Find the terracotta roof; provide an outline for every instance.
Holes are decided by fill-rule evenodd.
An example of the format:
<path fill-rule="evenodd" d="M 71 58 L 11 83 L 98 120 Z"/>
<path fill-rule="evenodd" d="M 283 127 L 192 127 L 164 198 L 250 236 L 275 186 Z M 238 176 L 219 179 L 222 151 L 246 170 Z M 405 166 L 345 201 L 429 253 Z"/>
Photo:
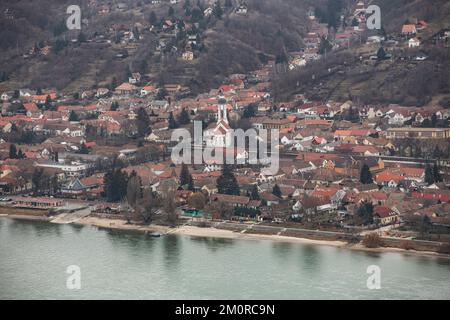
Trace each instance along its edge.
<path fill-rule="evenodd" d="M 397 215 L 391 208 L 384 206 L 376 206 L 374 209 L 374 215 L 375 215 L 381 218 L 384 218 Z"/>
<path fill-rule="evenodd" d="M 415 25 L 411 24 L 406 24 L 408 25 L 403 25 L 402 29 L 402 33 L 416 33 L 416 29 Z"/>

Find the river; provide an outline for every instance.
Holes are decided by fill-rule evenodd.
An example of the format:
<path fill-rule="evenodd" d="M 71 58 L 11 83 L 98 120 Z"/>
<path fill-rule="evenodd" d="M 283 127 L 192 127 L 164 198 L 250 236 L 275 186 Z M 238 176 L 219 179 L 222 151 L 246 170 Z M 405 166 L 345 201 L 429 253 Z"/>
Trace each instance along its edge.
<path fill-rule="evenodd" d="M 153 238 L 142 234 L 98 229 L 90 226 L 60 225 L 44 222 L 29 221 L 0 218 L 0 299 L 450 299 L 450 259 L 417 256 L 398 253 L 374 253 L 355 251 L 334 247 L 263 240 L 240 240 L 205 238 L 175 235 Z M 380 271 L 380 289 L 369 289 L 367 283 L 369 266 L 378 266 Z M 79 272 L 79 290 L 67 285 L 67 279 L 74 275 L 67 273 L 69 266 L 74 266 Z"/>

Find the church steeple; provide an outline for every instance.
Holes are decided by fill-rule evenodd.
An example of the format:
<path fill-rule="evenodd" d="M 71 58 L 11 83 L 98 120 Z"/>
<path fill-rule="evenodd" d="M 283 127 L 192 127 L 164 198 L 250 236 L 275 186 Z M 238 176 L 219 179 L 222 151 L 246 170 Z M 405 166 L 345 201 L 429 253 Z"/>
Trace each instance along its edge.
<path fill-rule="evenodd" d="M 221 122 L 222 120 L 228 124 L 228 120 L 226 104 L 227 102 L 223 94 L 221 93 L 220 92 L 218 99 L 218 122 Z"/>

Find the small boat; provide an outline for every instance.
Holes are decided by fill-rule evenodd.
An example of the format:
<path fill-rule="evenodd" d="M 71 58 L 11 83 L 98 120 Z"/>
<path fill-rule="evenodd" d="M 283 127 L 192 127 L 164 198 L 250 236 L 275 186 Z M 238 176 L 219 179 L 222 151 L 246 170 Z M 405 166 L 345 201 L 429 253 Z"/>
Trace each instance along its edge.
<path fill-rule="evenodd" d="M 156 232 L 152 232 L 150 233 L 146 233 L 150 236 L 153 237 L 158 238 L 162 236 L 160 233 Z"/>

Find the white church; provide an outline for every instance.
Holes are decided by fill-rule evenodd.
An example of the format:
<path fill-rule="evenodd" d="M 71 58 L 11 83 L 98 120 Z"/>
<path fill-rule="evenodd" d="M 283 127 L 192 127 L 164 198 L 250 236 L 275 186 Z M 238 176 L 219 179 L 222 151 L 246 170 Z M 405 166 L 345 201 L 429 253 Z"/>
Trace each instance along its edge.
<path fill-rule="evenodd" d="M 227 101 L 221 93 L 218 98 L 218 109 L 217 122 L 215 127 L 205 130 L 204 137 L 206 141 L 206 145 L 209 147 L 229 147 L 233 145 L 232 136 L 232 130 L 229 124 L 226 105 Z"/>

